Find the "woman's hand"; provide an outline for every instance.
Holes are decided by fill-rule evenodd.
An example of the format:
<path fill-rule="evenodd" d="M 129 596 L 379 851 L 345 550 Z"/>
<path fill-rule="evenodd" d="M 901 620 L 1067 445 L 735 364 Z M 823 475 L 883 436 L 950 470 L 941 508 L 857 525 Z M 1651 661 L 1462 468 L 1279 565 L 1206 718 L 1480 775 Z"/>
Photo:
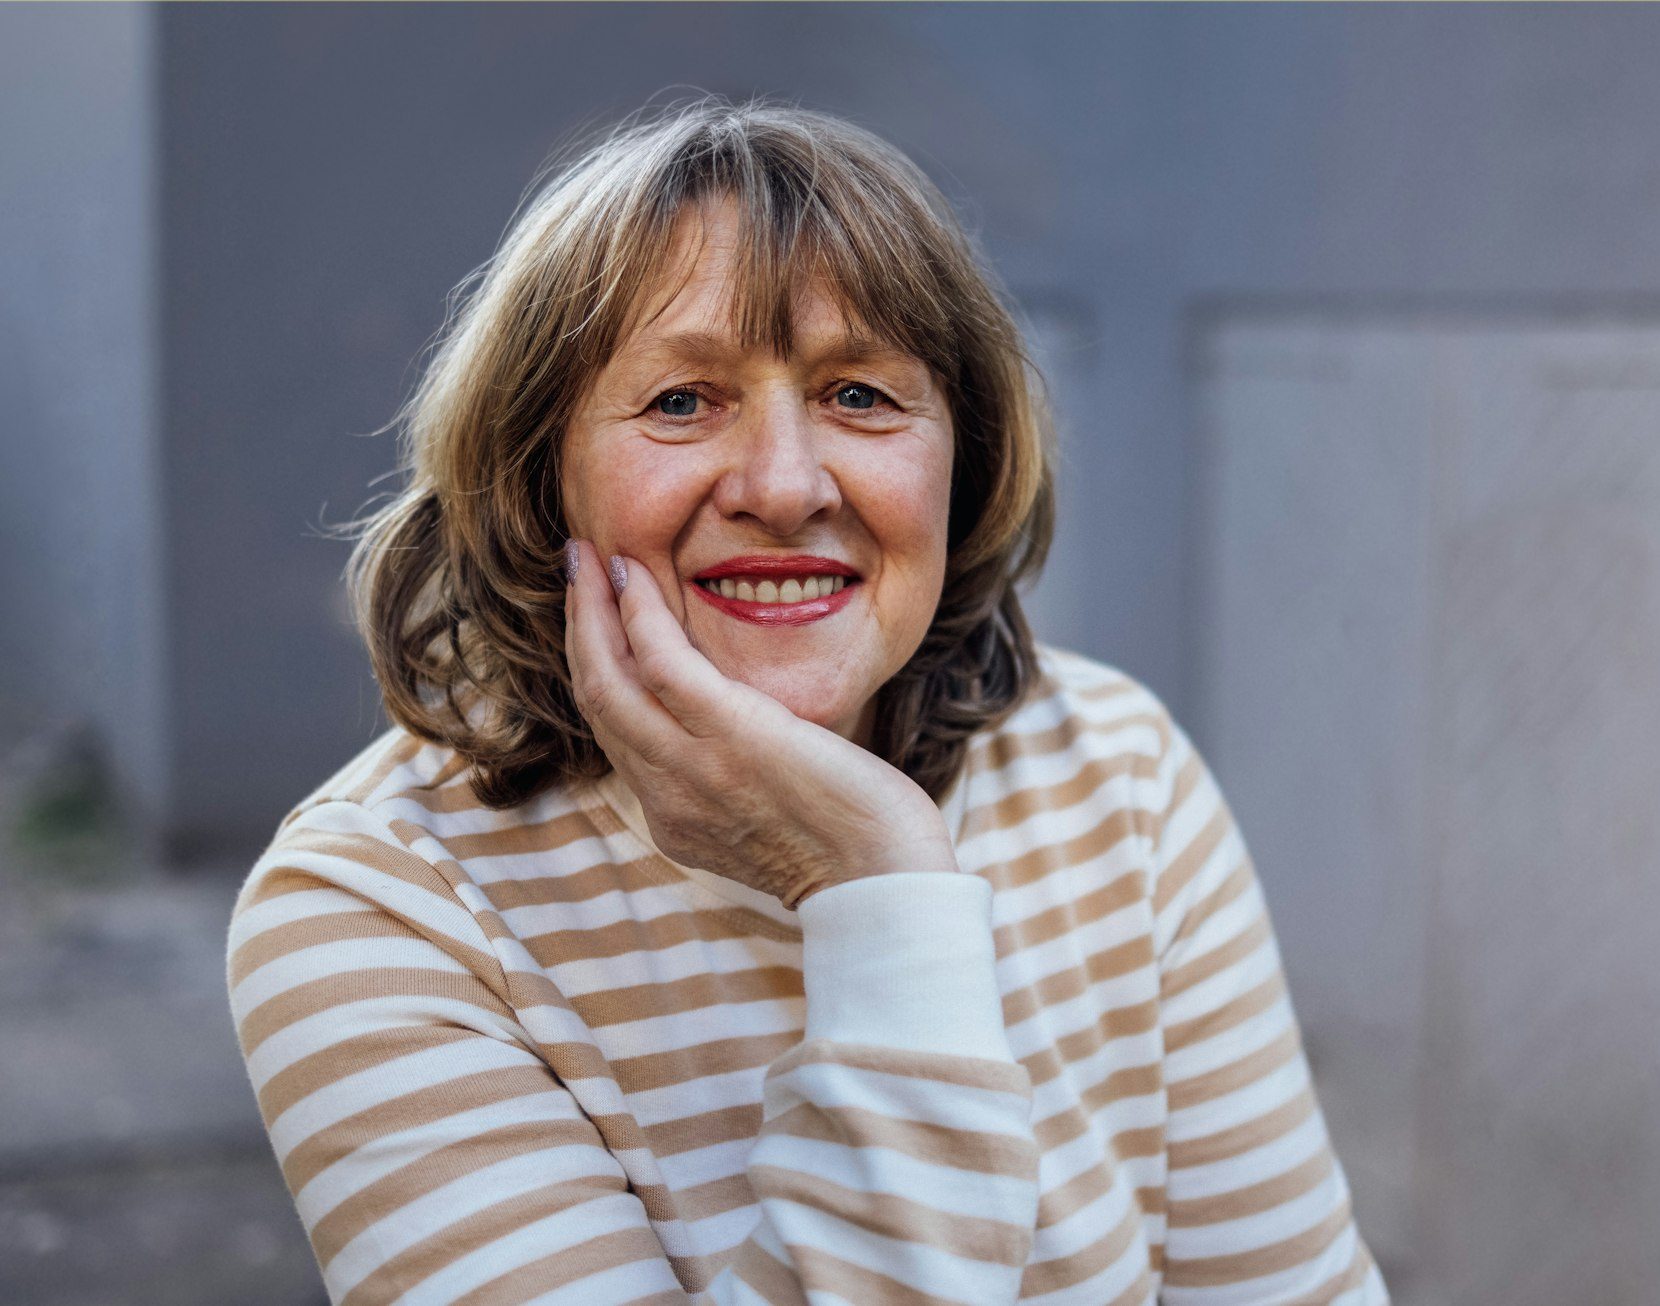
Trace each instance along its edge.
<path fill-rule="evenodd" d="M 830 730 L 803 719 L 763 692 L 725 676 L 689 642 L 646 566 L 625 563 L 627 584 L 615 595 L 603 561 L 587 541 L 570 542 L 579 563 L 566 595 L 566 651 L 577 704 L 610 761 L 637 796 L 660 851 L 678 862 L 721 874 L 795 906 L 814 891 L 848 879 L 896 871 L 958 869 L 945 820 L 925 791 L 902 772 Z"/>

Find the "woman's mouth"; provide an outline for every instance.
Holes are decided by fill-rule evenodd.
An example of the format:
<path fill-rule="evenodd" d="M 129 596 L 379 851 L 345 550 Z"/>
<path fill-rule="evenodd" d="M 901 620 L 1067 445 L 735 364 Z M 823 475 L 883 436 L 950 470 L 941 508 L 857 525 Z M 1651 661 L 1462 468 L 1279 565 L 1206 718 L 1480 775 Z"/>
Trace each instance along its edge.
<path fill-rule="evenodd" d="M 855 578 L 826 575 L 800 576 L 745 576 L 741 575 L 689 582 L 703 599 L 730 616 L 760 625 L 795 625 L 819 620 L 840 610 L 850 600 L 852 592 L 861 582 Z"/>

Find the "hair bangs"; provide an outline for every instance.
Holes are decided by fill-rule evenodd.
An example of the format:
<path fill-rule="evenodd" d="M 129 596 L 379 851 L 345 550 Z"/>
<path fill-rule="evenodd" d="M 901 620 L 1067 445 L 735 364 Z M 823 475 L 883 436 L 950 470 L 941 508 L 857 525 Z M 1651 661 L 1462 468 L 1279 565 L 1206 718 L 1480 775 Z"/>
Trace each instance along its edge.
<path fill-rule="evenodd" d="M 702 215 L 708 206 L 730 201 L 737 209 L 739 241 L 728 328 L 743 348 L 763 348 L 785 359 L 794 356 L 796 303 L 809 287 L 826 292 L 841 313 L 848 336 L 904 350 L 923 360 L 944 378 L 956 376 L 960 356 L 946 301 L 935 280 L 953 253 L 927 240 L 931 227 L 914 209 L 861 179 L 859 168 L 831 143 L 766 132 L 739 133 L 706 124 L 704 130 L 686 137 L 634 194 L 637 207 L 618 222 L 603 276 L 609 302 L 591 323 L 598 364 L 603 363 L 629 334 L 653 322 L 685 287 L 707 237 Z M 682 220 L 693 223 L 696 235 L 689 253 L 674 261 L 674 233 Z"/>

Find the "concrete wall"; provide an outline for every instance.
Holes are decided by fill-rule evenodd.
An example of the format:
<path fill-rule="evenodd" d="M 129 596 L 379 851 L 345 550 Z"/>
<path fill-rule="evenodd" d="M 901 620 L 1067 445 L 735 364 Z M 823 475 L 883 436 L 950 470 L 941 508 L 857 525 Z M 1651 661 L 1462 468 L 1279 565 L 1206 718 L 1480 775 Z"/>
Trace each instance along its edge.
<path fill-rule="evenodd" d="M 1185 651 L 1193 725 L 1255 851 L 1336 1134 L 1357 1184 L 1357 1203 L 1398 1293 L 1429 1302 L 1647 1301 L 1655 1209 L 1653 1060 L 1627 1023 L 1653 996 L 1645 962 L 1655 843 L 1625 777 L 1652 772 L 1640 729 L 1657 694 L 1653 648 L 1638 635 L 1654 600 L 1640 550 L 1614 539 L 1621 520 L 1579 492 L 1587 478 L 1616 492 L 1602 449 L 1621 422 L 1637 468 L 1646 425 L 1622 409 L 1574 416 L 1563 393 L 1539 397 L 1531 343 L 1471 379 L 1431 330 L 1449 321 L 1536 324 L 1564 318 L 1629 318 L 1632 348 L 1660 317 L 1660 142 L 1647 127 L 1660 111 L 1660 87 L 1646 70 L 1660 48 L 1660 13 L 1635 7 L 1174 7 L 1182 89 L 1171 130 L 1170 201 L 1183 235 L 1154 335 L 1185 337 L 1193 365 L 1168 413 L 1191 443 L 1206 426 L 1280 433 L 1318 414 L 1293 486 L 1258 485 L 1259 542 L 1277 557 L 1252 575 L 1216 565 L 1224 522 L 1190 518 Z M 1347 381 L 1297 379 L 1282 360 L 1264 411 L 1198 414 L 1192 401 L 1206 345 L 1241 322 L 1303 329 L 1352 365 Z M 1537 480 L 1521 514 L 1537 527 L 1527 546 L 1471 548 L 1459 505 L 1527 465 Z M 1222 471 L 1213 445 L 1186 458 L 1191 510 Z M 1420 389 L 1392 353 L 1408 338 L 1447 372 Z M 1394 317 L 1425 326 L 1358 353 L 1346 334 Z M 1313 664 L 1284 648 L 1287 629 L 1321 632 L 1301 647 L 1349 648 L 1349 655 Z M 1496 716 L 1514 727 L 1498 745 L 1470 745 L 1468 722 Z M 1272 613 L 1246 648 L 1228 636 L 1252 601 Z M 1421 472 L 1480 447 L 1456 484 Z M 1300 384 L 1322 396 L 1313 409 L 1285 399 Z M 1350 395 L 1367 376 L 1384 379 L 1357 405 Z M 1333 567 L 1372 554 L 1389 566 Z M 1240 466 L 1236 479 L 1264 481 L 1261 467 Z M 1298 589 L 1305 573 L 1334 583 Z"/>
<path fill-rule="evenodd" d="M 1362 1227 L 1394 1287 L 1427 1302 L 1620 1302 L 1659 1271 L 1660 1154 L 1632 1143 L 1660 1132 L 1655 1043 L 1632 1035 L 1632 1013 L 1660 1006 L 1660 978 L 1649 964 L 1660 932 L 1660 829 L 1649 793 L 1660 735 L 1660 443 L 1660 300 L 1642 316 L 1504 312 L 1240 311 L 1217 325 L 1203 347 L 1207 639 L 1199 650 L 1210 752 L 1264 873 L 1316 1077 L 1353 1186 Z"/>
<path fill-rule="evenodd" d="M 1179 90 L 1168 125 L 1166 198 L 1181 234 L 1148 334 L 1196 341 L 1212 319 L 1240 306 L 1539 308 L 1547 296 L 1553 311 L 1615 309 L 1660 293 L 1660 140 L 1647 126 L 1660 110 L 1660 84 L 1646 68 L 1660 48 L 1660 11 L 1640 6 L 1268 6 L 1172 6 L 1168 28 Z M 1173 362 L 1145 378 L 1163 393 L 1157 408 L 1163 437 L 1192 449 L 1191 386 Z M 1206 614 L 1190 605 L 1184 614 L 1182 685 L 1189 691 Z M 1201 468 L 1191 455 L 1180 460 L 1188 485 L 1172 501 L 1191 505 Z M 1201 740 L 1209 707 L 1195 693 L 1189 702 Z"/>
<path fill-rule="evenodd" d="M 163 675 L 166 611 L 157 537 L 160 528 L 155 387 L 159 341 L 155 332 L 153 14 L 140 5 L 17 5 L 0 12 L 0 194 L 0 531 L 0 733 L 80 722 L 96 727 L 119 799 L 144 826 L 166 814 L 169 749 Z"/>

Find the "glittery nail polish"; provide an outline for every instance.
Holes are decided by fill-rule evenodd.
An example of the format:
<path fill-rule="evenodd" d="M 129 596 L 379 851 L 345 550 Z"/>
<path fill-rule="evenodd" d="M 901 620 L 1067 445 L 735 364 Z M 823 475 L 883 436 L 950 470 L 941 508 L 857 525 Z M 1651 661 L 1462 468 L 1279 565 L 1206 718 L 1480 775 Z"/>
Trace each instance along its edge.
<path fill-rule="evenodd" d="M 570 539 L 564 546 L 564 572 L 567 584 L 574 583 L 579 563 L 579 553 L 576 540 Z"/>
<path fill-rule="evenodd" d="M 623 559 L 618 555 L 612 555 L 609 561 L 609 568 L 610 578 L 615 592 L 620 595 L 627 583 L 627 570 Z"/>

